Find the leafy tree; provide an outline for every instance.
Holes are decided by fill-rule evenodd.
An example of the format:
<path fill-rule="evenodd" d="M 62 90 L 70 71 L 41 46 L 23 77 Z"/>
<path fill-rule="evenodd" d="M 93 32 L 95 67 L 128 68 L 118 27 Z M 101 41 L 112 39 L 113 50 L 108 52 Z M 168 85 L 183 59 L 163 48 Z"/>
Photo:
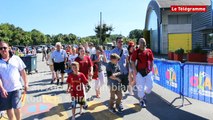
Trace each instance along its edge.
<path fill-rule="evenodd" d="M 108 26 L 107 24 L 103 24 L 102 26 L 98 25 L 96 26 L 94 31 L 95 31 L 97 39 L 98 38 L 102 38 L 100 40 L 100 44 L 103 44 L 105 42 L 106 38 L 110 37 L 111 31 L 113 31 L 113 30 L 112 26 Z"/>
<path fill-rule="evenodd" d="M 144 37 L 146 41 L 147 45 L 147 46 L 149 49 L 151 45 L 149 44 L 151 44 L 150 41 L 150 32 L 151 31 L 147 30 L 144 29 L 143 31 Z"/>
<path fill-rule="evenodd" d="M 51 37 L 48 33 L 47 35 L 45 35 L 47 43 L 48 44 L 53 44 L 52 37 L 52 35 Z"/>
<path fill-rule="evenodd" d="M 67 35 L 67 41 L 68 39 L 67 43 L 72 44 L 76 39 L 77 41 L 77 36 L 71 33 Z"/>
<path fill-rule="evenodd" d="M 137 40 L 142 37 L 143 37 L 143 30 L 137 29 L 130 31 L 129 36 L 129 38 L 133 39 L 137 39 Z"/>
<path fill-rule="evenodd" d="M 60 34 L 59 34 L 55 36 L 54 37 L 53 41 L 55 42 L 53 43 L 59 42 L 64 43 L 64 38 L 63 40 L 64 36 L 61 32 Z"/>
<path fill-rule="evenodd" d="M 31 38 L 33 42 L 32 41 L 33 45 L 37 45 L 46 43 L 46 38 L 44 34 L 39 31 L 35 29 L 34 28 L 31 32 Z"/>

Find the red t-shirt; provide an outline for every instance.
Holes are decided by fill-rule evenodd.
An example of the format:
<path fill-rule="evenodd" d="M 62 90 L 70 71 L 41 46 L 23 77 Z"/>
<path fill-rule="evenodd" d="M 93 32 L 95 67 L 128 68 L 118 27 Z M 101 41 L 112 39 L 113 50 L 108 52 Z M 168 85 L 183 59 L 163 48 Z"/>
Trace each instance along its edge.
<path fill-rule="evenodd" d="M 88 81 L 83 73 L 79 73 L 78 75 L 72 73 L 68 75 L 67 82 L 70 86 L 71 84 L 71 91 L 70 89 L 71 96 L 75 98 L 80 97 L 84 98 L 82 97 L 86 96 L 84 94 L 84 90 L 83 83 L 85 86 L 88 82 Z"/>
<path fill-rule="evenodd" d="M 134 63 L 137 59 L 137 66 L 136 64 L 137 70 L 145 69 L 148 68 L 148 70 L 151 70 L 150 65 L 152 61 L 153 63 L 153 59 L 154 59 L 152 51 L 149 49 L 143 50 L 142 52 L 142 50 L 138 48 L 138 49 L 134 51 L 131 57 L 131 59 Z"/>
<path fill-rule="evenodd" d="M 69 53 L 69 55 L 72 54 L 72 50 L 70 49 L 71 50 L 66 49 L 66 53 Z"/>
<path fill-rule="evenodd" d="M 79 72 L 83 73 L 88 80 L 88 74 L 90 71 L 90 67 L 94 66 L 93 65 L 92 61 L 88 56 L 84 56 L 84 59 L 82 59 L 78 57 L 74 60 L 79 63 Z"/>

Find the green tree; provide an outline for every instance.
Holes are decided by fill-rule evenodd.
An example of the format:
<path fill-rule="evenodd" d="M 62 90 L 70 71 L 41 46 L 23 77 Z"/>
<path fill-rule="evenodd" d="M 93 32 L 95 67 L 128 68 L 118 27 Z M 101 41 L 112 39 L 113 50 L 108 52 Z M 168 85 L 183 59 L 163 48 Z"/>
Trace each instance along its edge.
<path fill-rule="evenodd" d="M 129 36 L 130 39 L 134 39 L 138 40 L 139 38 L 143 37 L 143 30 L 137 29 L 130 31 Z"/>
<path fill-rule="evenodd" d="M 100 38 L 100 44 L 103 44 L 105 42 L 106 38 L 110 37 L 111 31 L 113 31 L 113 27 L 111 26 L 106 25 L 108 24 L 103 24 L 102 26 L 98 25 L 96 26 L 94 31 L 95 31 L 97 39 L 98 38 Z"/>
<path fill-rule="evenodd" d="M 61 32 L 60 34 L 59 34 L 55 36 L 54 37 L 53 41 L 55 42 L 53 43 L 59 42 L 64 43 L 64 38 L 63 40 L 64 36 Z"/>
<path fill-rule="evenodd" d="M 144 29 L 143 31 L 144 37 L 146 41 L 147 45 L 147 46 L 149 49 L 151 45 L 149 44 L 151 44 L 150 39 L 150 32 L 151 31 L 147 30 Z"/>
<path fill-rule="evenodd" d="M 51 36 L 48 34 L 45 35 L 47 43 L 48 44 L 53 44 L 52 36 Z"/>
<path fill-rule="evenodd" d="M 64 40 L 67 41 L 68 44 L 73 44 L 74 41 L 77 40 L 77 36 L 71 33 L 66 36 L 67 38 Z"/>
<path fill-rule="evenodd" d="M 31 38 L 33 42 L 32 41 L 33 45 L 46 44 L 47 40 L 45 35 L 39 31 L 35 29 L 34 28 L 31 32 Z"/>

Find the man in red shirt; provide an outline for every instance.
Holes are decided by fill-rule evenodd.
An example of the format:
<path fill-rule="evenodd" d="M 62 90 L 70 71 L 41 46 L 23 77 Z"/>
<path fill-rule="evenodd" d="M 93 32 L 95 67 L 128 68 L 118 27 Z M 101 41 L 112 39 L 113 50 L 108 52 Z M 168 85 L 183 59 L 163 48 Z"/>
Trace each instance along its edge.
<path fill-rule="evenodd" d="M 151 50 L 151 49 L 146 48 L 146 42 L 144 38 L 140 38 L 138 44 L 139 44 L 139 48 L 134 51 L 132 55 L 131 62 L 132 60 L 133 75 L 136 80 L 136 86 L 138 90 L 138 96 L 140 99 L 140 103 L 141 107 L 146 107 L 146 102 L 145 93 L 149 94 L 151 91 L 153 87 L 153 81 L 152 74 L 153 60 L 154 59 L 153 54 Z M 135 62 L 137 62 L 136 66 L 135 63 Z"/>

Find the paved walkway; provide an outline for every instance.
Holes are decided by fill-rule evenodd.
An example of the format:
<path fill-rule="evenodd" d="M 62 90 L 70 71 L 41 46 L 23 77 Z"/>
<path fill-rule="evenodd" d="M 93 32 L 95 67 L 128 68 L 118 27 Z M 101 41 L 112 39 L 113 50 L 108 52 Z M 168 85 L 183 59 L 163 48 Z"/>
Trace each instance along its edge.
<path fill-rule="evenodd" d="M 123 101 L 124 109 L 123 114 L 113 114 L 109 112 L 107 108 L 109 96 L 109 91 L 106 85 L 102 88 L 101 93 L 101 98 L 98 99 L 94 97 L 95 93 L 95 89 L 91 89 L 88 93 L 88 96 L 92 99 L 88 102 L 89 106 L 88 110 L 86 110 L 84 114 L 80 116 L 77 109 L 77 114 L 76 116 L 77 120 L 157 120 L 161 119 L 166 120 L 198 120 L 213 119 L 213 105 L 202 102 L 197 100 L 189 99 L 192 104 L 188 104 L 187 100 L 184 103 L 185 107 L 181 107 L 181 100 L 177 99 L 172 106 L 169 105 L 171 101 L 175 99 L 178 95 L 158 85 L 154 84 L 153 92 L 146 98 L 148 99 L 147 108 L 142 108 L 142 110 L 138 104 L 137 96 L 129 96 L 128 93 L 124 93 Z M 30 83 L 30 87 L 26 99 L 23 103 L 24 107 L 22 108 L 23 116 L 23 120 L 53 120 L 51 119 L 60 120 L 68 120 L 71 118 L 70 99 L 70 95 L 65 92 L 67 87 L 66 83 L 64 86 L 51 85 L 50 82 L 51 74 L 48 67 L 45 63 L 41 61 L 41 56 L 39 53 L 38 58 L 38 72 L 28 76 Z M 91 85 L 94 86 L 94 82 L 92 80 Z M 0 120 L 4 120 L 7 118 L 5 117 Z"/>

